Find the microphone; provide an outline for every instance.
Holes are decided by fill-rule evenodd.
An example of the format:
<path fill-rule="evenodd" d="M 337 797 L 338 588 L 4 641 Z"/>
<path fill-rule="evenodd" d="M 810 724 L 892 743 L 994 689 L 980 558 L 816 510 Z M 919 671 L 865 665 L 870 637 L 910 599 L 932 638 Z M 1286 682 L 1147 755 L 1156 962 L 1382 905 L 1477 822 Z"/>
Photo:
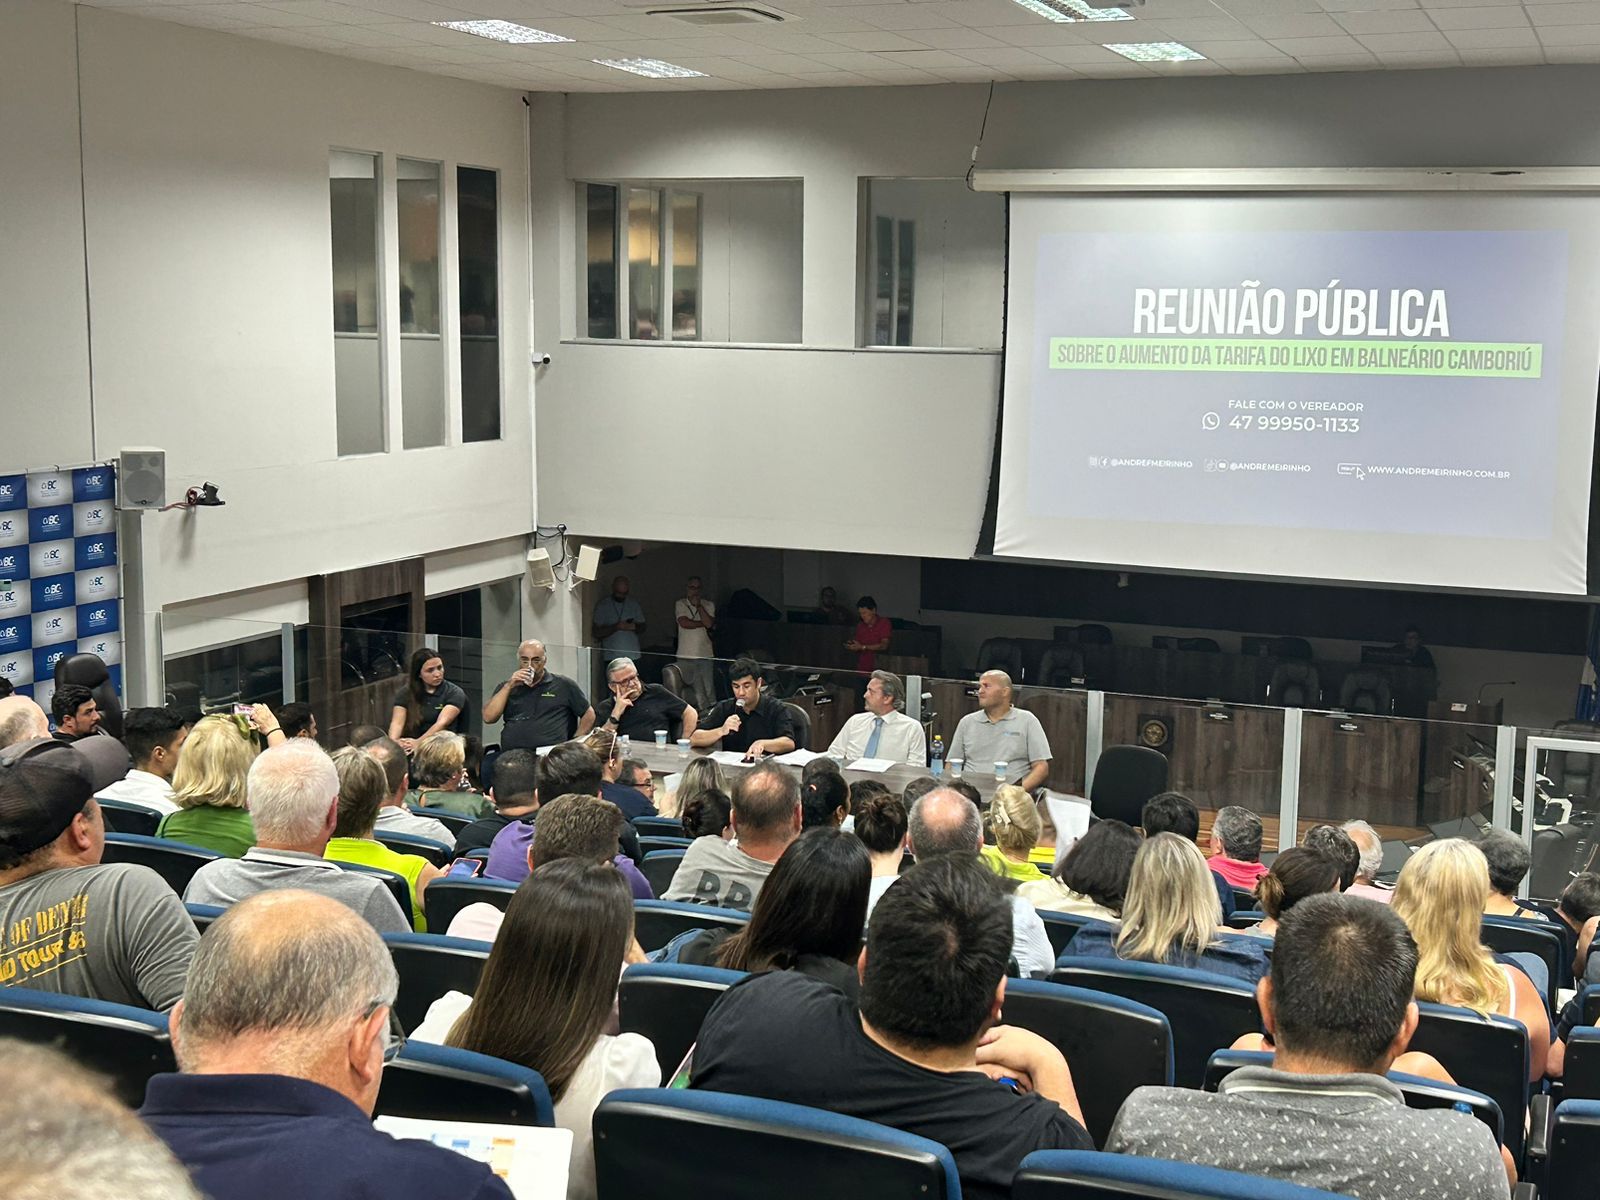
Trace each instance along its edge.
<path fill-rule="evenodd" d="M 742 698 L 736 699 L 736 708 L 742 711 L 746 708 L 746 701 Z"/>
<path fill-rule="evenodd" d="M 1516 687 L 1519 681 L 1511 680 L 1509 681 L 1493 681 L 1482 684 L 1478 690 L 1477 697 L 1477 702 L 1481 703 L 1483 699 L 1483 695 L 1485 690 L 1492 687 Z"/>

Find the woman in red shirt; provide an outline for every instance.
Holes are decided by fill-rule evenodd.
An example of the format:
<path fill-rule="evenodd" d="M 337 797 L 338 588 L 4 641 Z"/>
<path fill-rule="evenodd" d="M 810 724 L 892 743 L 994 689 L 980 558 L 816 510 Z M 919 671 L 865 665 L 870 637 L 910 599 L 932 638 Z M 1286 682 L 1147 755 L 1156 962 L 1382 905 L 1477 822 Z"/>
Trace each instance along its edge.
<path fill-rule="evenodd" d="M 870 672 L 875 669 L 876 653 L 888 650 L 891 634 L 891 624 L 888 618 L 878 615 L 876 600 L 870 596 L 862 596 L 856 603 L 859 619 L 853 639 L 845 644 L 845 648 L 858 653 L 857 671 Z"/>

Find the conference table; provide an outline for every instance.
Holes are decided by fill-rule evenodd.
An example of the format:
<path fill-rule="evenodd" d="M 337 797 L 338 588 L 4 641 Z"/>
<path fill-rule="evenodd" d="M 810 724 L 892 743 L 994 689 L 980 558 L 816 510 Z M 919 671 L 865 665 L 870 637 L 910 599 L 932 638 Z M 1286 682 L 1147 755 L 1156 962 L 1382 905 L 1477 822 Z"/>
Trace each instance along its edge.
<path fill-rule="evenodd" d="M 691 750 L 682 755 L 674 744 L 662 748 L 654 744 L 634 742 L 627 755 L 646 763 L 654 776 L 660 777 L 681 772 L 692 759 L 710 756 L 712 750 Z M 875 779 L 894 792 L 901 792 L 910 781 L 930 775 L 929 768 L 908 764 L 896 764 L 881 772 L 853 770 L 843 766 L 842 773 L 847 782 L 852 783 Z M 963 770 L 959 778 L 973 786 L 987 803 L 999 785 L 992 770 L 985 772 Z M 750 767 L 755 763 L 722 763 L 724 771 L 731 776 Z M 779 764 L 798 780 L 801 773 L 801 767 Z M 1021 777 L 1021 772 L 1012 772 L 1005 782 L 1016 783 Z"/>

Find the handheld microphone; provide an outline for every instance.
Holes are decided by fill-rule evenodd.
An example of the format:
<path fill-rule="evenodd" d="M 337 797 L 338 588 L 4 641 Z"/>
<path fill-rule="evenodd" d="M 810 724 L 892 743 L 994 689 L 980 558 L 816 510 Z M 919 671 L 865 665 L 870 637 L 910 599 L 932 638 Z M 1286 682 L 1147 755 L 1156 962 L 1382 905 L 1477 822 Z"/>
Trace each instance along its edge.
<path fill-rule="evenodd" d="M 742 711 L 746 708 L 746 701 L 742 698 L 736 699 L 736 708 Z"/>

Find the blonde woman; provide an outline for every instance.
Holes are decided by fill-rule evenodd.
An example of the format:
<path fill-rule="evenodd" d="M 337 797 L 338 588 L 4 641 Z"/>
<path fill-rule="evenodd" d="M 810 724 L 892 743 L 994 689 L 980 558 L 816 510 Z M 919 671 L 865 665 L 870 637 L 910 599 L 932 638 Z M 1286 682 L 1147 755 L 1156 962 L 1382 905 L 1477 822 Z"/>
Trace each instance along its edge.
<path fill-rule="evenodd" d="M 657 801 L 658 814 L 664 817 L 681 818 L 685 803 L 702 791 L 716 791 L 727 793 L 731 790 L 719 764 L 707 756 L 690 758 L 680 776 L 676 789 Z"/>
<path fill-rule="evenodd" d="M 987 824 L 997 844 L 984 846 L 980 856 L 987 867 L 1001 877 L 1021 883 L 1035 882 L 1046 878 L 1045 874 L 1029 857 L 1040 836 L 1042 824 L 1036 804 L 1028 793 L 1018 786 L 1004 785 L 996 789 L 989 808 Z"/>
<path fill-rule="evenodd" d="M 488 814 L 490 807 L 481 795 L 461 790 L 465 776 L 465 740 L 461 735 L 450 732 L 435 732 L 418 739 L 411 756 L 410 775 L 417 792 L 417 803 L 426 808 L 435 808 L 477 819 Z"/>
<path fill-rule="evenodd" d="M 1220 902 L 1204 858 L 1195 844 L 1168 832 L 1146 840 L 1135 856 L 1119 925 L 1096 925 L 1081 928 L 1067 949 L 1070 956 L 1143 961 L 1196 969 L 1237 979 L 1253 986 L 1269 971 L 1268 949 L 1264 940 L 1219 931 Z"/>
<path fill-rule="evenodd" d="M 1550 1042 L 1548 1018 L 1542 998 L 1522 970 L 1498 963 L 1481 941 L 1481 918 L 1490 893 L 1489 867 L 1481 849 L 1461 839 L 1446 839 L 1428 843 L 1409 859 L 1401 872 L 1391 902 L 1394 911 L 1405 920 L 1419 949 L 1415 989 L 1416 999 L 1470 1009 L 1484 1016 L 1501 1015 L 1520 1021 L 1528 1030 L 1530 1081 L 1544 1077 Z"/>
<path fill-rule="evenodd" d="M 239 720 L 230 715 L 214 714 L 196 722 L 184 744 L 173 777 L 173 799 L 180 809 L 163 818 L 156 836 L 209 849 L 228 857 L 239 858 L 257 842 L 248 808 L 246 786 L 248 771 L 258 752 L 254 738 L 243 729 Z"/>

